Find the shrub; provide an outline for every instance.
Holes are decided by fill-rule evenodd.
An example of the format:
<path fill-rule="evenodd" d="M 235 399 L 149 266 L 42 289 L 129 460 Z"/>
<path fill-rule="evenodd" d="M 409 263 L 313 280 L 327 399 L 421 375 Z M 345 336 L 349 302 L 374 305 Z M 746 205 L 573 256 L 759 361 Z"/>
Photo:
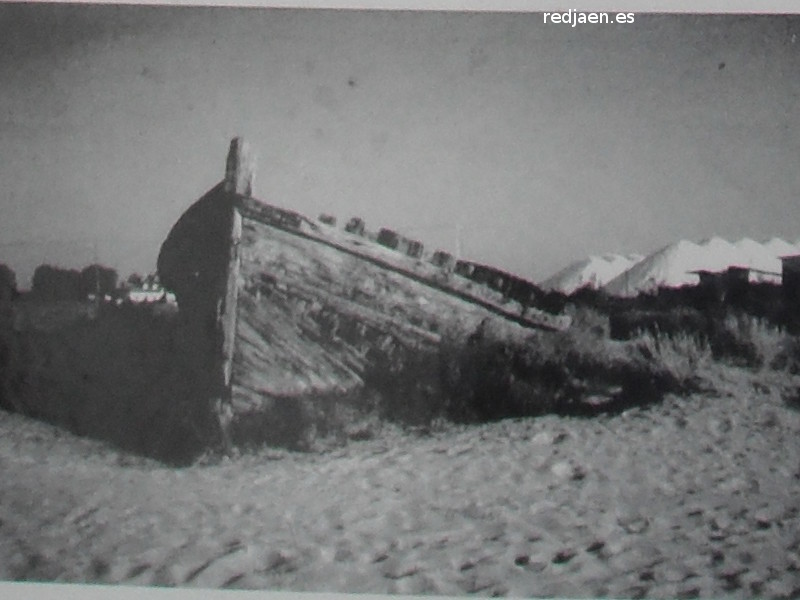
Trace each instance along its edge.
<path fill-rule="evenodd" d="M 777 351 L 772 358 L 768 365 L 771 369 L 782 371 L 786 371 L 794 375 L 800 374 L 800 338 L 784 334 L 779 344 Z"/>
<path fill-rule="evenodd" d="M 668 368 L 672 359 L 678 360 L 681 350 L 690 352 L 696 358 L 704 357 L 709 349 L 714 359 L 749 368 L 759 369 L 785 363 L 790 359 L 787 350 L 791 336 L 765 319 L 727 308 L 707 313 L 684 307 L 678 307 L 673 309 L 652 311 L 632 310 L 616 312 L 609 317 L 610 335 L 614 340 L 638 340 L 639 347 L 655 356 L 660 354 Z M 688 363 L 679 368 L 688 368 Z"/>
<path fill-rule="evenodd" d="M 46 327 L 29 326 L 17 331 L 0 333 L 0 345 L 7 347 L 0 369 L 0 407 L 12 410 L 62 426 L 77 434 L 106 440 L 124 449 L 174 464 L 185 464 L 217 438 L 217 425 L 202 398 L 207 397 L 214 373 L 207 363 L 189 360 L 192 352 L 201 352 L 195 337 L 189 336 L 179 319 L 157 314 L 145 306 L 101 306 L 94 319 L 86 319 L 76 315 L 71 318 L 61 316 Z M 37 318 L 44 313 L 38 302 L 17 309 L 33 313 Z"/>
<path fill-rule="evenodd" d="M 710 366 L 713 357 L 710 346 L 703 336 L 693 335 L 686 332 L 681 332 L 671 335 L 646 332 L 635 340 L 636 347 L 643 356 L 652 360 L 666 370 L 677 381 L 689 381 L 695 379 L 699 371 Z"/>
<path fill-rule="evenodd" d="M 595 326 L 584 329 L 577 327 L 562 333 L 539 332 L 520 338 L 498 336 L 485 326 L 480 328 L 465 341 L 452 340 L 443 347 L 443 386 L 448 398 L 447 412 L 452 419 L 463 421 L 482 421 L 508 417 L 540 415 L 546 413 L 571 414 L 592 414 L 602 411 L 616 411 L 657 401 L 667 392 L 686 390 L 694 385 L 696 369 L 679 362 L 680 344 L 692 345 L 688 338 L 674 343 L 657 338 L 643 350 L 641 342 L 617 342 L 598 334 Z M 699 347 L 695 353 L 699 364 L 703 351 Z"/>
<path fill-rule="evenodd" d="M 710 339 L 711 347 L 715 358 L 750 368 L 762 369 L 768 367 L 772 368 L 788 343 L 790 336 L 778 328 L 770 324 L 766 320 L 741 313 L 727 313 L 724 317 L 716 319 L 713 324 Z"/>
<path fill-rule="evenodd" d="M 578 305 L 568 305 L 563 312 L 572 318 L 571 329 L 588 332 L 595 336 L 608 338 L 610 335 L 610 320 L 608 316 L 599 310 L 594 308 Z"/>
<path fill-rule="evenodd" d="M 702 312 L 693 309 L 681 307 L 670 311 L 659 311 L 627 310 L 613 314 L 610 318 L 610 334 L 613 339 L 624 340 L 632 339 L 646 332 L 656 335 L 662 334 L 673 335 L 685 333 L 693 335 L 704 335 L 708 330 L 708 319 Z"/>
<path fill-rule="evenodd" d="M 744 326 L 745 334 L 750 340 L 753 345 L 760 360 L 762 367 L 774 368 L 776 360 L 791 339 L 784 331 L 768 323 L 765 319 L 750 317 L 744 319 Z"/>

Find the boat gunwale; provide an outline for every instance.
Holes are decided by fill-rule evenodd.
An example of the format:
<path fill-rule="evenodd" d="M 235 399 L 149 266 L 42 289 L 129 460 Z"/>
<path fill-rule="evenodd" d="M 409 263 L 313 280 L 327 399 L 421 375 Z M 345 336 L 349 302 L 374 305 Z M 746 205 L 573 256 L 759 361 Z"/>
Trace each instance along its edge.
<path fill-rule="evenodd" d="M 235 209 L 241 212 L 243 217 L 252 219 L 266 226 L 325 245 L 334 249 L 364 260 L 376 266 L 397 273 L 414 281 L 481 307 L 496 315 L 530 329 L 540 329 L 553 332 L 563 331 L 569 327 L 569 317 L 561 315 L 549 315 L 534 307 L 526 307 L 537 311 L 544 315 L 543 320 L 563 321 L 565 325 L 547 324 L 529 319 L 506 310 L 494 303 L 448 285 L 446 285 L 380 258 L 348 247 L 333 240 L 319 235 L 313 235 L 298 228 L 286 226 L 270 221 L 268 217 L 260 213 L 253 204 L 281 213 L 298 217 L 316 231 L 320 231 L 318 226 L 302 214 L 277 207 L 252 197 L 237 194 L 237 198 L 234 204 Z"/>

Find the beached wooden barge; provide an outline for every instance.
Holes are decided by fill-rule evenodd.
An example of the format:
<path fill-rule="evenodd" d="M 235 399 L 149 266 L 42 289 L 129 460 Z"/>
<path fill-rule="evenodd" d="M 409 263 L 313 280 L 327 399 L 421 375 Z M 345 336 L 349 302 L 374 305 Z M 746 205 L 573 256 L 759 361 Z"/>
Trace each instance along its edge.
<path fill-rule="evenodd" d="M 315 413 L 324 422 L 330 399 L 359 397 L 376 379 L 401 392 L 404 386 L 391 383 L 392 373 L 398 373 L 411 361 L 434 355 L 442 337 L 456 331 L 473 331 L 484 321 L 500 320 L 515 327 L 560 330 L 570 326 L 568 317 L 551 315 L 525 304 L 525 280 L 482 266 L 460 261 L 455 271 L 423 257 L 419 248 L 409 255 L 388 248 L 363 233 L 363 226 L 352 233 L 252 198 L 253 166 L 248 146 L 238 137 L 231 142 L 224 180 L 191 206 L 178 220 L 161 247 L 157 269 L 164 285 L 175 292 L 183 319 L 192 326 L 194 351 L 205 357 L 210 383 L 209 396 L 234 444 L 237 437 L 282 441 L 293 439 Z M 427 378 L 415 376 L 416 386 Z"/>

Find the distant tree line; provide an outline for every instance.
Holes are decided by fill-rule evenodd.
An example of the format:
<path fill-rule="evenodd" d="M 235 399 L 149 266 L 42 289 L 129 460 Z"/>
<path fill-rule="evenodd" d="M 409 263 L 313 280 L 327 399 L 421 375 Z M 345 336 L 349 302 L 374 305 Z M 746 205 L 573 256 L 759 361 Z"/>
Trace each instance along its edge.
<path fill-rule="evenodd" d="M 40 265 L 34 272 L 31 293 L 34 298 L 45 300 L 81 300 L 92 294 L 102 296 L 112 294 L 117 287 L 118 275 L 115 269 L 94 263 L 80 271 L 73 269 L 65 269 L 48 265 Z"/>
<path fill-rule="evenodd" d="M 123 281 L 119 279 L 118 273 L 115 269 L 99 264 L 92 264 L 80 270 L 63 268 L 45 264 L 38 266 L 34 272 L 30 292 L 22 292 L 18 290 L 15 271 L 5 264 L 0 263 L 0 302 L 6 303 L 23 294 L 33 299 L 49 301 L 68 300 L 83 300 L 92 295 L 101 297 L 117 295 L 122 290 L 140 288 L 146 285 L 154 286 L 159 283 L 158 275 L 154 273 L 143 276 L 134 272 Z"/>
<path fill-rule="evenodd" d="M 11 268 L 4 264 L 0 263 L 0 303 L 6 303 L 13 299 L 17 294 L 17 285 L 15 272 Z"/>

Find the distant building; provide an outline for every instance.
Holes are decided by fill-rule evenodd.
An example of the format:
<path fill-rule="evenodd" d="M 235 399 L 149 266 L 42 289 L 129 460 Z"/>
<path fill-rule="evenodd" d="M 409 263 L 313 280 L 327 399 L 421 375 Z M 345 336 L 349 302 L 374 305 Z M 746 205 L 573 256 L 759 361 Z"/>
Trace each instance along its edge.
<path fill-rule="evenodd" d="M 785 298 L 793 303 L 800 303 L 800 255 L 781 256 L 782 268 L 782 286 Z"/>
<path fill-rule="evenodd" d="M 710 301 L 720 303 L 724 302 L 727 296 L 728 286 L 728 275 L 727 271 L 694 270 L 696 271 L 689 271 L 699 277 L 698 287 L 705 301 Z"/>
<path fill-rule="evenodd" d="M 124 299 L 135 304 L 161 302 L 176 303 L 176 298 L 174 293 L 167 291 L 161 284 L 158 275 L 152 274 L 146 277 L 139 286 L 132 287 L 126 291 Z"/>
<path fill-rule="evenodd" d="M 721 282 L 726 285 L 730 285 L 754 283 L 767 283 L 780 284 L 782 279 L 781 274 L 748 267 L 738 266 L 731 266 L 726 269 L 721 271 L 698 270 L 690 272 L 699 276 L 699 285 L 715 285 Z"/>
<path fill-rule="evenodd" d="M 781 284 L 781 274 L 742 266 L 731 266 L 721 271 L 699 270 L 690 272 L 698 275 L 699 279 L 698 287 L 704 292 L 706 297 L 721 302 L 736 298 L 741 298 L 751 284 L 756 283 L 766 283 Z"/>
<path fill-rule="evenodd" d="M 356 217 L 352 217 L 345 226 L 345 231 L 356 235 L 363 236 L 365 231 L 365 223 L 362 218 Z"/>
<path fill-rule="evenodd" d="M 780 273 L 773 272 L 754 268 L 738 266 L 731 266 L 727 268 L 728 279 L 731 284 L 742 283 L 746 283 L 750 284 L 755 283 L 768 283 L 780 285 L 782 281 L 782 277 Z"/>

